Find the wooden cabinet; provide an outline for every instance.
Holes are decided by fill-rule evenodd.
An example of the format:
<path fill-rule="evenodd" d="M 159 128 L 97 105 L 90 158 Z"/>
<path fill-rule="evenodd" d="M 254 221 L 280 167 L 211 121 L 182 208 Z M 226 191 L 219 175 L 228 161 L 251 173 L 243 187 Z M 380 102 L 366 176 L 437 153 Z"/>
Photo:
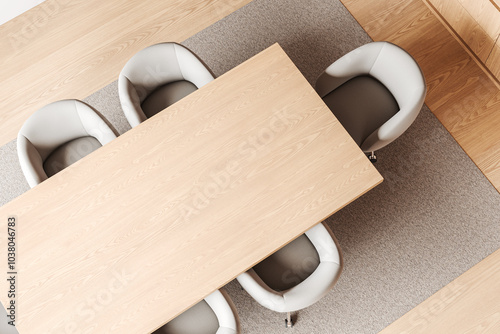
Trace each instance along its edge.
<path fill-rule="evenodd" d="M 438 16 L 453 34 L 461 43 L 473 56 L 498 84 L 500 83 L 500 42 L 499 38 L 500 32 L 500 0 L 424 0 Z"/>

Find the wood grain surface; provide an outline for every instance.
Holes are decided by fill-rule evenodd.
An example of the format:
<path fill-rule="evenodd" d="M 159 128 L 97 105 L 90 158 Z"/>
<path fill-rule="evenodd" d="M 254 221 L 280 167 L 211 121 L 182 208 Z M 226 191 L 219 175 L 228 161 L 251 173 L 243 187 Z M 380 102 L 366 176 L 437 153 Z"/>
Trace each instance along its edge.
<path fill-rule="evenodd" d="M 498 304 L 498 299 L 500 292 L 500 250 L 498 250 L 449 284 L 401 318 L 383 330 L 380 334 L 424 334 L 469 333 L 496 334 L 500 332 L 500 314 L 497 307 L 491 307 Z"/>
<path fill-rule="evenodd" d="M 374 40 L 387 40 L 400 45 L 411 53 L 420 65 L 428 83 L 427 105 L 496 188 L 500 192 L 500 140 L 499 136 L 500 120 L 500 91 L 490 78 L 461 46 L 424 3 L 425 0 L 388 0 L 378 1 L 342 0 L 342 2 Z M 453 283 L 447 286 L 381 332 L 381 334 L 404 333 L 497 333 L 500 325 L 498 296 L 500 287 L 499 266 L 500 250 L 457 279 L 457 284 Z"/>
<path fill-rule="evenodd" d="M 500 119 L 499 115 L 500 107 L 500 91 L 495 96 L 482 106 L 479 111 L 470 118 L 468 123 L 455 131 L 455 138 L 465 146 L 468 152 L 475 157 L 477 162 L 488 175 L 491 179 L 500 180 L 500 145 Z"/>
<path fill-rule="evenodd" d="M 82 333 L 149 333 L 208 295 L 379 183 L 382 178 L 281 48 L 276 44 L 271 47 L 17 198 L 0 209 L 2 222 L 12 215 L 18 218 L 19 269 L 18 302 L 21 314 L 18 324 L 19 334 L 64 333 L 77 329 Z M 6 228 L 0 230 L 0 258 L 6 258 Z M 1 280 L 0 290 L 5 292 L 7 282 Z M 6 304 L 6 295 L 1 295 L 2 302 Z"/>
<path fill-rule="evenodd" d="M 46 0 L 45 2 L 8 22 L 0 26 L 0 90 L 2 94 L 0 98 L 0 145 L 4 145 L 15 138 L 24 121 L 34 112 L 41 107 L 57 100 L 71 98 L 82 99 L 117 79 L 124 64 L 138 51 L 152 44 L 169 41 L 181 42 L 252 0 L 170 0 L 166 1 L 118 0 L 103 1 L 93 0 Z"/>
<path fill-rule="evenodd" d="M 487 60 L 486 65 L 491 72 L 497 77 L 500 78 L 500 36 L 497 40 L 495 45 L 490 55 Z"/>
<path fill-rule="evenodd" d="M 477 61 L 479 66 L 488 74 L 498 87 L 500 87 L 500 76 L 497 75 L 497 68 L 491 59 L 495 46 L 500 34 L 500 13 L 490 1 L 486 0 L 423 0 L 424 2 L 464 48 Z"/>
<path fill-rule="evenodd" d="M 485 63 L 497 38 L 489 35 L 484 26 L 479 23 L 476 19 L 480 17 L 474 17 L 463 5 L 459 0 L 426 0 L 436 8 L 438 12 L 457 34 L 466 44 L 479 58 L 484 63 Z M 482 0 L 487 2 L 490 4 L 488 0 Z M 494 13 L 498 13 L 495 9 Z"/>
<path fill-rule="evenodd" d="M 489 0 L 458 0 L 461 4 L 468 12 L 479 24 L 487 33 L 492 39 L 496 40 L 500 32 L 500 12 L 496 8 L 495 4 Z"/>

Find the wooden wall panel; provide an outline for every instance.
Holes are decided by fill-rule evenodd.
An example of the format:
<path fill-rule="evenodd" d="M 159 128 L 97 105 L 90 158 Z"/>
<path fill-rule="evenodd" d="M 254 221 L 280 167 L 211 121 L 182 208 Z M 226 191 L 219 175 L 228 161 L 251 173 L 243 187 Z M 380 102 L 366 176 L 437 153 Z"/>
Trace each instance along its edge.
<path fill-rule="evenodd" d="M 474 18 L 462 5 L 458 0 L 427 0 L 433 6 L 456 33 L 482 62 L 485 63 L 492 49 L 496 39 L 492 38 Z"/>
<path fill-rule="evenodd" d="M 478 23 L 493 40 L 496 40 L 500 32 L 500 11 L 496 8 L 494 4 L 488 0 L 458 0 L 465 9 Z"/>

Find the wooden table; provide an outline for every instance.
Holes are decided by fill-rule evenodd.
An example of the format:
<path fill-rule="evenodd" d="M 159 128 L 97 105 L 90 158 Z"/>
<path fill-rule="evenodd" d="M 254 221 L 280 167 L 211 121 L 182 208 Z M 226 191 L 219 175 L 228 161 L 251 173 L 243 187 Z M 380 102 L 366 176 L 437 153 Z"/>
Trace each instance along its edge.
<path fill-rule="evenodd" d="M 150 333 L 177 315 L 381 182 L 382 178 L 277 43 L 249 60 L 4 206 L 0 210 L 2 226 L 6 225 L 9 216 L 17 215 L 18 271 L 18 328 L 21 334 L 40 333 Z M 6 264 L 6 227 L 0 230 L 0 260 Z M 7 291 L 6 280 L 1 280 L 1 291 Z M 6 304 L 6 294 L 2 292 L 0 299 Z"/>
<path fill-rule="evenodd" d="M 36 110 L 49 103 L 62 99 L 75 98 L 82 99 L 116 80 L 125 63 L 138 51 L 153 44 L 161 42 L 181 42 L 250 2 L 250 0 L 108 0 L 47 0 L 38 6 L 0 26 L 0 147 L 16 138 L 17 133 L 26 119 Z"/>

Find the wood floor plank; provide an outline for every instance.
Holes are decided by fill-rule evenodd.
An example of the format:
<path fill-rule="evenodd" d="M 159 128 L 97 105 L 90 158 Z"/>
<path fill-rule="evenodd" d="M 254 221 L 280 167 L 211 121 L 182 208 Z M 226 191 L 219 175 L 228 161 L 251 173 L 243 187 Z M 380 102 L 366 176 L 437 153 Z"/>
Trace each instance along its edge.
<path fill-rule="evenodd" d="M 433 110 L 434 113 L 453 135 L 461 131 L 465 128 L 472 126 L 475 121 L 483 112 L 483 106 L 496 96 L 498 90 L 491 86 L 489 79 L 478 71 L 474 71 L 466 69 L 470 76 L 462 76 L 461 85 L 456 87 L 456 90 L 448 93 L 445 91 L 441 92 L 443 96 L 443 103 Z"/>
<path fill-rule="evenodd" d="M 361 0 L 341 0 L 342 2 L 373 40 L 384 40 L 386 35 L 391 33 L 387 31 L 399 30 L 403 27 L 407 25 L 407 21 L 403 20 L 393 20 L 393 16 L 399 17 L 402 15 L 413 12 L 416 2 L 412 1 L 403 2 L 399 0 L 369 1 L 367 6 L 367 1 Z"/>
<path fill-rule="evenodd" d="M 500 185 L 500 159 L 497 158 L 500 156 L 500 118 L 498 115 L 500 108 L 500 91 L 493 98 L 480 108 L 472 115 L 473 117 L 468 120 L 467 125 L 454 133 L 455 138 L 459 141 L 466 152 L 494 185 Z"/>
<path fill-rule="evenodd" d="M 114 0 L 103 2 L 96 0 L 83 1 L 55 0 L 49 0 L 0 27 L 0 89 L 3 93 L 0 99 L 0 146 L 15 138 L 19 129 L 25 120 L 35 111 L 44 105 L 59 99 L 72 98 L 82 99 L 117 79 L 120 70 L 129 58 L 143 48 L 153 44 L 165 41 L 181 42 L 201 30 L 251 1 L 252 0 L 172 0 L 166 1 Z"/>
<path fill-rule="evenodd" d="M 445 104 L 436 109 L 434 113 L 437 117 L 446 127 L 464 150 L 495 187 L 500 191 L 500 130 L 500 119 L 499 115 L 500 107 L 500 92 L 491 87 L 489 79 L 484 75 L 468 78 L 463 88 L 453 93 L 448 94 Z"/>

